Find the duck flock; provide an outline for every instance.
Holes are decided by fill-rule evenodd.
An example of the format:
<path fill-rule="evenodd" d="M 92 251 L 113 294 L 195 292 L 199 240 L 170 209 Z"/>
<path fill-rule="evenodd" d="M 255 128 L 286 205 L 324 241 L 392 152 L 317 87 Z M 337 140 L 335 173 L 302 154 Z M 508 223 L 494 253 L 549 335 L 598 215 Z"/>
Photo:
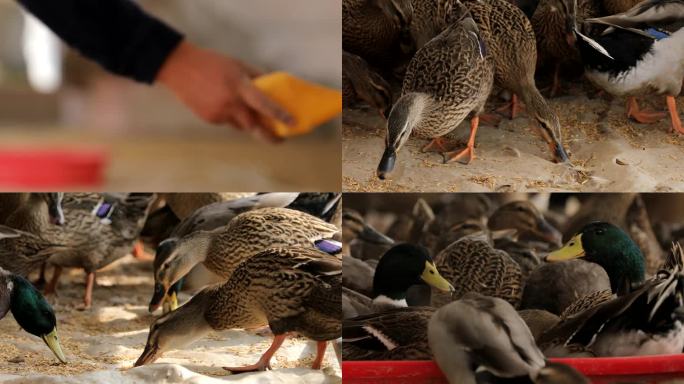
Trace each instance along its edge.
<path fill-rule="evenodd" d="M 684 233 L 680 209 L 682 197 L 675 194 L 366 194 L 346 195 L 343 216 L 343 360 L 434 360 L 451 383 L 492 383 L 511 378 L 530 383 L 589 383 L 588 379 L 569 366 L 548 362 L 547 357 L 602 357 L 680 354 L 684 349 L 684 252 L 680 244 Z"/>
<path fill-rule="evenodd" d="M 85 291 L 79 310 L 88 311 L 99 306 L 93 295 L 97 271 L 130 254 L 149 264 L 155 284 L 150 294 L 149 312 L 161 311 L 150 324 L 146 345 L 134 365 L 139 366 L 153 363 L 169 350 L 181 349 L 215 331 L 231 329 L 254 329 L 274 335 L 272 344 L 253 365 L 224 368 L 234 373 L 271 369 L 272 356 L 289 336 L 299 336 L 316 342 L 316 356 L 310 368 L 320 369 L 329 341 L 340 356 L 342 263 L 339 254 L 341 250 L 341 193 L 139 193 L 121 194 L 99 193 L 18 193 L 0 195 L 0 319 L 10 312 L 23 330 L 41 338 L 61 363 L 70 364 L 70 351 L 62 348 L 59 337 L 60 315 L 51 305 L 63 268 L 84 270 Z M 178 303 L 181 290 L 193 295 L 187 303 Z M 154 249 L 154 257 L 146 252 Z"/>
<path fill-rule="evenodd" d="M 553 78 L 548 97 L 558 95 L 564 75 L 572 75 L 579 68 L 600 92 L 627 100 L 627 117 L 642 123 L 653 123 L 668 117 L 675 135 L 684 133 L 675 99 L 680 94 L 684 75 L 684 3 L 680 0 L 343 0 L 343 90 L 345 107 L 365 104 L 378 111 L 386 123 L 385 147 L 375 175 L 381 179 L 388 178 L 395 166 L 398 152 L 411 136 L 428 141 L 422 150 L 442 153 L 445 162 L 460 161 L 468 163 L 475 158 L 475 138 L 480 121 L 497 124 L 503 113 L 513 119 L 524 110 L 536 122 L 554 160 L 563 163 L 570 162 L 561 137 L 562 128 L 558 117 L 536 85 L 535 78 L 538 66 L 552 67 Z M 444 137 L 466 119 L 470 119 L 470 136 L 465 148 L 455 151 Z M 668 113 L 640 108 L 638 98 L 649 95 L 662 95 Z M 500 89 L 508 93 L 510 102 L 495 111 L 485 111 L 485 105 Z"/>

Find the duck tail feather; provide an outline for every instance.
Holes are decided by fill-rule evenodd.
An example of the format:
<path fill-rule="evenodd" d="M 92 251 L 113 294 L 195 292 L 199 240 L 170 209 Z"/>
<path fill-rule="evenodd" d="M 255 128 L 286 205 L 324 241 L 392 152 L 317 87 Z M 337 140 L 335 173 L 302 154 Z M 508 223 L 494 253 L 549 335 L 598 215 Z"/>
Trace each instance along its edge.
<path fill-rule="evenodd" d="M 615 59 L 609 54 L 609 53 L 606 49 L 597 42 L 591 38 L 583 34 L 576 28 L 575 27 L 575 32 L 579 37 L 593 48 L 605 56 L 613 60 Z"/>

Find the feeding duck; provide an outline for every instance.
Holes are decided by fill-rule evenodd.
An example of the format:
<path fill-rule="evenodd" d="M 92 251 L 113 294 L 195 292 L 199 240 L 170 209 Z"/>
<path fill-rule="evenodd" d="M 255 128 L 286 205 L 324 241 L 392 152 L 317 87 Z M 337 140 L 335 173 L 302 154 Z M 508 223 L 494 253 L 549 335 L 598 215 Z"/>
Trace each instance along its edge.
<path fill-rule="evenodd" d="M 653 123 L 664 117 L 664 113 L 641 110 L 636 100 L 637 96 L 652 94 L 665 95 L 673 130 L 679 133 L 684 133 L 680 118 L 677 110 L 675 97 L 680 93 L 684 76 L 684 0 L 647 0 L 638 4 L 626 12 L 598 18 L 586 19 L 586 23 L 602 25 L 609 27 L 600 34 L 589 37 L 582 35 L 578 30 L 577 23 L 573 20 L 575 39 L 584 63 L 587 77 L 600 88 L 615 96 L 628 97 L 627 115 L 642 123 Z M 575 7 L 572 3 L 567 7 Z"/>
<path fill-rule="evenodd" d="M 475 369 L 480 367 L 498 377 L 504 378 L 523 377 L 536 378 L 539 372 L 545 365 L 545 358 L 537 346 L 528 327 L 509 303 L 501 299 L 484 296 L 474 292 L 470 292 L 461 298 L 438 309 L 434 314 L 428 324 L 428 342 L 437 364 L 451 384 L 476 384 Z"/>
<path fill-rule="evenodd" d="M 201 263 L 207 272 L 204 281 L 211 284 L 225 281 L 239 264 L 256 253 L 270 247 L 287 246 L 333 247 L 332 253 L 341 251 L 341 247 L 335 242 L 327 241 L 338 231 L 337 227 L 314 216 L 296 210 L 285 208 L 263 208 L 239 214 L 226 225 L 210 231 L 195 231 L 179 239 L 169 239 L 161 243 L 156 252 L 166 254 L 161 256 L 162 262 L 155 274 L 155 289 L 150 305 L 150 311 L 155 310 L 172 285 L 178 281 L 197 265 Z"/>
<path fill-rule="evenodd" d="M 568 156 L 562 144 L 560 123 L 558 117 L 545 100 L 537 88 L 534 79 L 537 57 L 535 36 L 530 22 L 520 9 L 504 0 L 465 0 L 464 4 L 469 9 L 490 49 L 495 69 L 495 82 L 503 88 L 512 92 L 513 96 L 511 104 L 511 117 L 514 118 L 520 106 L 517 98 L 521 98 L 529 113 L 539 124 L 542 130 L 542 135 L 549 145 L 556 160 L 560 162 L 569 162 Z"/>
<path fill-rule="evenodd" d="M 465 158 L 468 164 L 474 157 L 475 137 L 479 123 L 479 115 L 483 110 L 492 88 L 494 73 L 487 46 L 475 22 L 466 10 L 461 7 L 462 13 L 460 19 L 452 24 L 422 47 L 411 60 L 407 69 L 402 89 L 402 95 L 392 108 L 387 123 L 385 149 L 377 169 L 377 176 L 384 180 L 394 168 L 397 153 L 412 134 L 418 138 L 431 139 L 430 143 L 423 147 L 423 151 L 433 149 L 443 153 L 445 163 Z M 456 128 L 465 118 L 470 118 L 470 135 L 466 149 L 460 151 L 448 152 L 443 137 Z"/>
<path fill-rule="evenodd" d="M 42 339 L 54 354 L 62 363 L 66 363 L 66 359 L 60 345 L 57 331 L 56 318 L 52 308 L 45 299 L 30 282 L 23 277 L 0 268 L 0 320 L 11 310 L 13 316 L 22 329 Z"/>
<path fill-rule="evenodd" d="M 568 156 L 562 145 L 560 120 L 536 87 L 534 76 L 536 68 L 537 56 L 535 35 L 530 22 L 521 9 L 504 0 L 466 0 L 462 2 L 470 12 L 488 49 L 489 59 L 494 65 L 494 83 L 514 94 L 510 106 L 511 118 L 515 118 L 521 109 L 519 98 L 526 105 L 528 113 L 538 122 L 542 130 L 542 135 L 549 144 L 556 160 L 568 163 Z M 432 28 L 412 29 L 412 36 L 415 41 L 428 41 L 434 31 L 440 31 L 446 26 L 452 24 L 452 18 L 457 15 L 449 8 L 458 9 L 456 0 L 437 2 L 426 0 L 413 0 L 425 3 L 421 6 L 415 5 L 414 19 L 427 20 L 416 25 L 435 24 Z M 438 10 L 431 12 L 420 12 L 421 9 L 430 9 L 436 6 Z M 530 9 L 535 8 L 532 3 Z"/>
<path fill-rule="evenodd" d="M 196 231 L 209 231 L 228 224 L 232 219 L 240 213 L 264 207 L 284 207 L 292 203 L 298 197 L 298 193 L 266 193 L 236 199 L 209 204 L 197 209 L 190 215 L 181 221 L 169 234 L 168 239 L 179 239 Z M 164 307 L 164 313 L 174 309 L 178 306 L 177 295 L 183 286 L 186 278 L 184 277 L 170 287 L 166 295 L 162 300 Z M 153 266 L 155 275 L 171 253 L 163 252 L 169 247 L 162 247 L 155 255 Z M 202 268 L 198 267 L 189 272 L 188 277 L 191 281 L 195 279 L 203 286 L 209 283 L 202 281 L 204 276 Z M 149 310 L 154 310 L 157 306 L 151 306 Z"/>
<path fill-rule="evenodd" d="M 204 336 L 213 330 L 217 331 L 235 328 L 253 328 L 268 324 L 274 335 L 273 343 L 256 364 L 244 367 L 224 368 L 234 372 L 245 372 L 271 368 L 270 359 L 286 338 L 288 333 L 295 332 L 317 342 L 317 355 L 312 365 L 315 370 L 320 368 L 328 341 L 339 338 L 341 331 L 341 305 L 340 300 L 341 278 L 341 262 L 338 258 L 311 248 L 289 247 L 285 248 L 273 248 L 260 252 L 238 266 L 228 281 L 222 284 L 206 288 L 181 307 L 159 318 L 152 324 L 145 349 L 134 365 L 138 366 L 153 363 L 166 351 L 180 348 Z"/>
<path fill-rule="evenodd" d="M 444 278 L 454 286 L 455 290 L 452 294 L 448 295 L 433 290 L 432 303 L 433 307 L 440 307 L 447 303 L 460 298 L 469 292 L 477 292 L 489 296 L 502 298 L 515 306 L 519 305 L 522 294 L 522 274 L 520 266 L 505 252 L 494 248 L 483 235 L 479 234 L 465 237 L 453 243 L 439 253 L 435 258 L 435 264 Z"/>
<path fill-rule="evenodd" d="M 423 247 L 411 244 L 400 244 L 391 248 L 380 258 L 373 277 L 373 297 L 366 313 L 377 312 L 392 308 L 408 306 L 406 299 L 407 290 L 413 285 L 420 284 L 426 284 L 438 290 L 451 293 L 455 288 L 441 276 L 427 250 Z M 353 306 L 364 305 L 363 301 L 354 300 L 354 295 L 347 299 L 356 302 Z M 349 312 L 344 317 L 353 317 Z"/>
<path fill-rule="evenodd" d="M 403 56 L 411 51 L 411 47 L 407 43 L 405 36 L 406 31 L 412 20 L 413 8 L 410 0 L 342 0 L 342 40 L 343 50 L 360 56 L 374 64 L 388 64 L 390 59 Z"/>
<path fill-rule="evenodd" d="M 342 356 L 344 361 L 351 360 L 432 360 L 432 354 L 428 345 L 427 332 L 427 325 L 435 310 L 430 307 L 403 307 L 343 320 L 342 332 L 343 336 Z"/>
<path fill-rule="evenodd" d="M 342 75 L 343 103 L 346 108 L 358 102 L 364 102 L 371 107 L 378 111 L 384 121 L 392 103 L 392 98 L 391 87 L 383 77 L 371 68 L 367 62 L 361 57 L 345 51 L 343 51 L 343 67 Z"/>
<path fill-rule="evenodd" d="M 655 276 L 629 292 L 568 318 L 542 335 L 539 341 L 547 356 L 566 356 L 576 350 L 586 350 L 597 356 L 630 356 L 664 354 L 680 354 L 684 345 L 684 304 L 682 300 L 684 292 L 684 276 L 682 272 L 684 252 L 677 243 L 669 256 L 668 263 Z"/>

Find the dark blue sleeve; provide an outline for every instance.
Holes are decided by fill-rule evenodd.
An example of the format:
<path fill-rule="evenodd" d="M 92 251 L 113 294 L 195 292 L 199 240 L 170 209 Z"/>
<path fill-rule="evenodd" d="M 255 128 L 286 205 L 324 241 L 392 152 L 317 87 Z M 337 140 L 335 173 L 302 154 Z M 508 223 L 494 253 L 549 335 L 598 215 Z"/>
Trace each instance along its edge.
<path fill-rule="evenodd" d="M 68 44 L 113 73 L 131 78 L 140 82 L 151 83 L 155 80 L 157 73 L 167 57 L 182 39 L 182 35 L 158 19 L 148 14 L 130 0 L 18 0 L 27 10 L 43 22 Z"/>

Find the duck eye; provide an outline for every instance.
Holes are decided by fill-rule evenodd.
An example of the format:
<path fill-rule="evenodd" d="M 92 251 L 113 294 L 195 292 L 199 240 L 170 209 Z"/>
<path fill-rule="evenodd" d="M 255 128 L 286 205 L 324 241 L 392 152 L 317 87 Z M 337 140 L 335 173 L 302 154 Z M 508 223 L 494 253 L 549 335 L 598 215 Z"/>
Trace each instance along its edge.
<path fill-rule="evenodd" d="M 432 270 L 430 270 L 430 273 L 434 275 L 434 271 Z"/>
<path fill-rule="evenodd" d="M 573 242 L 571 242 L 570 241 L 569 246 L 574 246 L 575 244 L 574 240 Z"/>
<path fill-rule="evenodd" d="M 603 235 L 605 232 L 605 230 L 603 229 L 597 229 L 595 232 L 596 235 Z"/>

